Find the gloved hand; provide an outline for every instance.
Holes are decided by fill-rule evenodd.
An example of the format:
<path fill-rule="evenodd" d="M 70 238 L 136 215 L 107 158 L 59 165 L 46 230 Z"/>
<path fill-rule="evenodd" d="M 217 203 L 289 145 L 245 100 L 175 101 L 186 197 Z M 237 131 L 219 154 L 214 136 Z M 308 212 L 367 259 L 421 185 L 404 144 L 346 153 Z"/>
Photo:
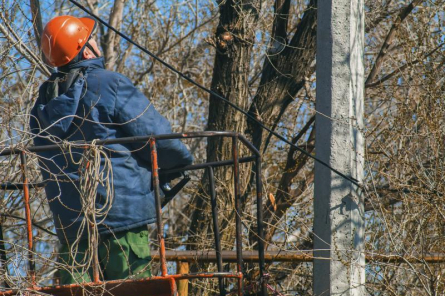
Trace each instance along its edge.
<path fill-rule="evenodd" d="M 162 188 L 162 184 L 169 183 L 173 180 L 179 178 L 183 176 L 183 174 L 182 172 L 170 173 L 166 174 L 162 174 L 162 170 L 160 170 L 159 173 L 159 181 Z"/>

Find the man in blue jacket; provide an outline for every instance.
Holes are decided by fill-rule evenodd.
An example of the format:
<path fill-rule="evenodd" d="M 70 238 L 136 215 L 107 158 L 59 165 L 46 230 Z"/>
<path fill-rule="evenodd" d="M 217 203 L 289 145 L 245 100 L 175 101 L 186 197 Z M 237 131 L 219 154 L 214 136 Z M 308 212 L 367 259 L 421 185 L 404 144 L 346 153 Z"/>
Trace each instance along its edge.
<path fill-rule="evenodd" d="M 97 23 L 93 19 L 61 16 L 51 20 L 45 28 L 42 39 L 42 50 L 48 62 L 59 69 L 40 87 L 39 96 L 31 113 L 30 124 L 31 132 L 35 135 L 34 142 L 36 146 L 58 143 L 66 148 L 72 141 L 91 141 L 97 139 L 114 139 L 123 137 L 165 134 L 171 133 L 170 123 L 157 112 L 148 99 L 124 75 L 104 69 L 104 61 L 96 42 L 90 37 Z M 129 276 L 140 277 L 150 276 L 150 256 L 147 225 L 154 222 L 156 218 L 149 147 L 144 143 L 106 145 L 102 150 L 106 156 L 101 158 L 100 168 L 105 168 L 107 159 L 111 161 L 113 193 L 103 184 L 98 184 L 95 205 L 96 209 L 107 208 L 106 213 L 96 219 L 102 222 L 96 226 L 100 236 L 99 257 L 103 280 L 121 279 Z M 45 189 L 54 220 L 58 238 L 62 244 L 60 261 L 72 267 L 61 269 L 61 284 L 67 284 L 91 281 L 91 272 L 84 272 L 89 266 L 82 257 L 90 250 L 88 232 L 81 200 L 84 188 L 80 188 L 84 177 L 79 170 L 79 164 L 85 156 L 85 149 L 73 148 L 39 153 L 39 162 L 44 180 L 49 181 Z M 186 147 L 178 140 L 157 140 L 158 160 L 160 169 L 168 169 L 192 164 L 192 157 Z M 108 208 L 109 196 L 113 196 L 112 204 Z M 83 261 L 83 269 L 74 265 Z"/>

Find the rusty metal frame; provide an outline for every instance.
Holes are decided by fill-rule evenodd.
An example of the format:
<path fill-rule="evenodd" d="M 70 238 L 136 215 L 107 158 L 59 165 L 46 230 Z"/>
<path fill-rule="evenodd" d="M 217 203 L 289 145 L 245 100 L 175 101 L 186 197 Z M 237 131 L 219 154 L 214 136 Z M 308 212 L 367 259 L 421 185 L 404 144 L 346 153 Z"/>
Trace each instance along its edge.
<path fill-rule="evenodd" d="M 124 280 L 101 282 L 96 275 L 93 282 L 80 285 L 71 285 L 52 287 L 36 287 L 35 282 L 35 269 L 32 252 L 33 248 L 32 223 L 29 202 L 29 186 L 26 174 L 26 153 L 36 153 L 46 151 L 64 149 L 58 145 L 37 146 L 25 148 L 16 148 L 6 149 L 0 152 L 0 157 L 20 153 L 23 184 L 0 184 L 1 189 L 13 190 L 22 189 L 24 193 L 25 203 L 25 211 L 28 239 L 28 248 L 29 272 L 31 279 L 30 289 L 37 292 L 54 293 L 68 289 L 72 290 L 124 283 L 140 283 L 144 281 L 169 281 L 172 290 L 176 289 L 174 280 L 204 278 L 218 278 L 219 282 L 220 295 L 226 296 L 223 278 L 236 278 L 238 282 L 238 296 L 242 296 L 243 290 L 243 268 L 241 208 L 241 202 L 239 178 L 239 163 L 253 162 L 256 174 L 256 187 L 258 246 L 258 258 L 260 273 L 261 295 L 266 296 L 267 292 L 266 282 L 264 276 L 264 267 L 265 263 L 264 252 L 264 237 L 262 211 L 261 154 L 244 136 L 234 132 L 220 132 L 206 131 L 204 132 L 182 133 L 163 135 L 132 137 L 113 139 L 99 140 L 94 143 L 98 145 L 121 144 L 141 142 L 149 144 L 151 153 L 152 174 L 155 197 L 157 234 L 159 245 L 159 254 L 161 269 L 161 276 L 156 276 L 140 280 Z M 162 173 L 169 173 L 203 169 L 207 169 L 210 180 L 210 186 L 213 222 L 215 237 L 215 248 L 217 255 L 217 264 L 218 272 L 212 273 L 202 273 L 169 275 L 166 266 L 166 254 L 163 230 L 161 199 L 159 184 L 159 169 L 157 161 L 157 155 L 156 142 L 169 139 L 205 138 L 224 137 L 232 139 L 232 160 L 228 160 L 191 165 L 178 169 L 166 170 Z M 236 252 L 237 272 L 222 272 L 222 266 L 223 262 L 217 215 L 217 201 L 214 186 L 213 168 L 217 167 L 233 165 L 234 175 L 235 208 L 236 214 Z M 239 158 L 238 142 L 242 143 L 253 155 L 246 157 Z M 14 295 L 18 291 L 11 290 L 0 292 L 0 296 Z M 72 142 L 72 144 L 77 145 L 81 148 L 87 147 L 91 142 Z M 46 182 L 32 184 L 33 188 L 45 186 Z M 92 264 L 97 264 L 95 260 Z"/>
<path fill-rule="evenodd" d="M 214 172 L 213 167 L 207 167 L 209 182 L 209 189 L 211 200 L 212 219 L 213 225 L 214 234 L 215 242 L 215 249 L 216 253 L 217 265 L 218 272 L 222 272 L 223 270 L 222 252 L 221 247 L 220 237 L 220 233 L 218 221 L 218 214 L 217 216 L 218 211 L 216 195 L 215 188 L 214 176 Z M 218 278 L 219 284 L 220 296 L 226 296 L 226 291 L 224 285 L 224 278 Z"/>
<path fill-rule="evenodd" d="M 21 168 L 22 173 L 23 189 L 24 199 L 25 213 L 27 229 L 28 249 L 28 260 L 29 268 L 28 272 L 31 279 L 31 286 L 35 286 L 36 282 L 35 281 L 35 265 L 33 260 L 32 260 L 34 248 L 33 242 L 33 238 L 31 220 L 30 199 L 28 181 L 27 177 L 26 158 L 25 152 L 22 151 L 20 154 Z"/>

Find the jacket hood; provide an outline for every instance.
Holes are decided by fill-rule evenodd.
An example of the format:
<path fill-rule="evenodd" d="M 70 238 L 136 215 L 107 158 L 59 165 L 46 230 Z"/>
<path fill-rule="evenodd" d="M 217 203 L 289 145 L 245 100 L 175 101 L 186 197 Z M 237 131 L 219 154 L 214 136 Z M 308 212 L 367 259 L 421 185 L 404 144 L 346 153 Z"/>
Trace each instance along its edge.
<path fill-rule="evenodd" d="M 84 77 L 78 77 L 76 81 L 71 85 L 65 93 L 50 99 L 48 103 L 39 102 L 37 105 L 37 112 L 39 119 L 40 128 L 41 132 L 45 132 L 58 137 L 64 136 L 68 130 L 74 119 L 81 97 L 84 92 L 83 87 L 85 83 Z M 46 97 L 41 100 L 48 100 Z"/>
<path fill-rule="evenodd" d="M 102 56 L 101 58 L 90 59 L 67 65 L 63 67 L 59 68 L 59 72 L 52 75 L 50 79 L 41 86 L 39 98 L 36 104 L 37 113 L 39 120 L 39 124 L 40 132 L 44 132 L 57 137 L 62 137 L 66 135 L 75 118 L 79 103 L 86 91 L 85 82 L 89 68 L 104 68 L 104 60 Z"/>
<path fill-rule="evenodd" d="M 61 73 L 67 73 L 74 69 L 81 68 L 87 68 L 85 67 L 94 68 L 104 68 L 104 60 L 103 56 L 98 58 L 88 59 L 86 60 L 82 60 L 78 62 L 68 64 L 58 68 L 58 72 Z"/>

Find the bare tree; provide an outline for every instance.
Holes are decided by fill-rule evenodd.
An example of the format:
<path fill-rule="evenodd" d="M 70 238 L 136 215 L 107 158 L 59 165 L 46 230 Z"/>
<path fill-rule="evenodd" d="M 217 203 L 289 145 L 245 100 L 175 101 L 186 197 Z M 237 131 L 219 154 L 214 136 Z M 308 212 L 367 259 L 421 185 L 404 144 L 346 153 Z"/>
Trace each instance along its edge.
<path fill-rule="evenodd" d="M 366 128 L 364 132 L 366 139 L 366 246 L 367 254 L 394 254 L 404 259 L 403 263 L 367 262 L 367 292 L 372 295 L 443 295 L 444 288 L 444 263 L 432 263 L 423 259 L 430 254 L 443 253 L 445 224 L 444 181 L 444 69 L 444 0 L 366 1 Z M 86 0 L 81 2 L 93 12 L 188 76 L 248 112 L 259 121 L 310 153 L 314 153 L 315 74 L 315 48 L 318 2 L 301 0 L 185 1 L 180 3 L 154 0 L 110 1 Z M 107 68 L 126 74 L 172 123 L 176 131 L 227 130 L 245 134 L 262 154 L 266 239 L 267 250 L 310 250 L 312 246 L 313 161 L 268 133 L 256 122 L 248 119 L 215 96 L 209 95 L 166 69 L 101 25 L 97 33 L 105 56 Z M 11 146 L 24 147 L 32 143 L 27 129 L 29 113 L 39 86 L 47 77 L 50 69 L 40 57 L 38 41 L 41 30 L 39 14 L 43 24 L 56 14 L 84 15 L 67 1 L 54 0 L 50 3 L 12 1 L 0 3 L 0 99 L 0 148 Z M 212 248 L 208 192 L 206 174 L 196 173 L 190 186 L 166 208 L 167 244 L 169 248 Z M 19 260 L 25 237 L 20 227 L 23 202 L 20 191 L 2 191 L 2 226 L 8 252 L 2 263 L 21 271 L 25 267 Z M 44 254 L 36 262 L 40 268 L 38 276 L 42 282 L 51 283 L 55 267 L 51 260 L 56 256 L 55 237 L 44 231 L 53 227 L 42 190 L 33 190 L 32 202 L 35 224 L 46 230 L 36 228 L 38 239 L 36 250 Z M 286 295 L 311 294 L 311 263 L 268 264 L 271 287 Z M 233 175 L 230 169 L 216 170 L 223 245 L 226 250 L 234 248 Z M 245 248 L 255 249 L 253 168 L 243 164 L 241 181 Z M 197 161 L 231 159 L 231 142 L 216 139 L 207 141 L 187 141 Z M 20 182 L 18 157 L 0 158 L 2 183 Z M 213 284 L 195 281 L 190 288 L 203 294 L 212 294 Z M 249 272 L 246 288 L 256 284 L 256 265 L 245 265 Z M 11 286 L 28 280 L 10 269 L 7 281 Z M 35 158 L 28 158 L 34 182 L 41 181 Z M 199 267 L 214 271 L 213 264 Z"/>

